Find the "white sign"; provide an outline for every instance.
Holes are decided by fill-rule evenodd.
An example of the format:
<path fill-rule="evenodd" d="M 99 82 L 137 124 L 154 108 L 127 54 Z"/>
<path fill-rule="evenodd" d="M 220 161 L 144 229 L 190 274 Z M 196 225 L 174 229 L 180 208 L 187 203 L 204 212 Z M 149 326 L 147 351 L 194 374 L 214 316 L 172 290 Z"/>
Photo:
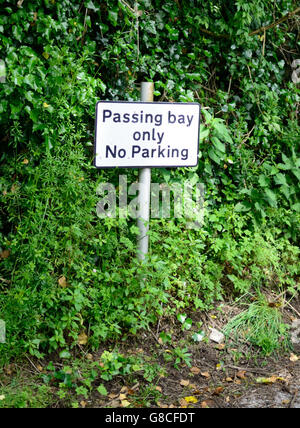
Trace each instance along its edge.
<path fill-rule="evenodd" d="M 126 167 L 179 167 L 196 166 L 198 162 L 198 155 L 200 120 L 200 105 L 196 103 L 122 102 L 113 102 L 99 101 L 96 107 L 95 154 L 95 166 L 99 168 Z"/>

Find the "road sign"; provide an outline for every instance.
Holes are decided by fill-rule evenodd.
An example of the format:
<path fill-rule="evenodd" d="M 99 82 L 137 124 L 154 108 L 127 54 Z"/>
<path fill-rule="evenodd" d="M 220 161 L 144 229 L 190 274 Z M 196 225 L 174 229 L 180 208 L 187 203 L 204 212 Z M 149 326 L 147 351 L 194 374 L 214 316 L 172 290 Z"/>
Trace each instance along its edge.
<path fill-rule="evenodd" d="M 118 102 L 98 101 L 96 108 L 95 149 L 95 167 L 100 168 L 127 167 L 179 167 L 196 166 L 198 162 L 198 153 L 200 118 L 200 105 L 196 103 L 126 102 Z"/>

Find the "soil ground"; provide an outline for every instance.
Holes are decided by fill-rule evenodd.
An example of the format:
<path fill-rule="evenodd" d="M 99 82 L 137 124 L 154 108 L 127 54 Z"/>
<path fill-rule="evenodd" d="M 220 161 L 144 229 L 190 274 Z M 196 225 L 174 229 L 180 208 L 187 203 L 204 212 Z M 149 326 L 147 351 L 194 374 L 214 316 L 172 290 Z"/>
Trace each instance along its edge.
<path fill-rule="evenodd" d="M 108 397 L 89 402 L 92 407 L 121 407 L 120 394 L 124 394 L 133 407 L 144 407 L 146 403 L 149 407 L 176 408 L 180 407 L 197 408 L 300 408 L 300 334 L 298 342 L 293 344 L 293 349 L 284 353 L 266 357 L 262 357 L 247 346 L 242 346 L 235 348 L 229 345 L 219 344 L 209 341 L 204 341 L 187 347 L 191 355 L 190 366 L 182 364 L 178 369 L 174 368 L 174 362 L 167 364 L 163 361 L 159 361 L 166 370 L 166 374 L 158 379 L 152 389 L 148 387 L 148 397 L 143 399 L 143 381 L 134 385 L 127 385 L 124 379 L 115 380 L 108 385 L 110 393 Z M 123 345 L 122 353 L 127 354 L 143 353 L 150 356 L 160 347 L 158 336 L 159 331 L 164 330 L 164 326 L 160 325 L 156 330 L 146 334 L 128 345 Z M 224 305 L 221 314 L 218 310 L 201 316 L 201 320 L 207 333 L 210 326 L 220 330 L 239 309 Z M 284 311 L 284 321 L 288 324 L 300 318 L 300 301 L 293 301 L 293 305 Z M 180 342 L 182 333 L 177 332 L 177 341 Z"/>
<path fill-rule="evenodd" d="M 162 319 L 151 331 L 143 332 L 136 336 L 129 336 L 119 343 L 106 344 L 97 353 L 89 354 L 82 349 L 80 359 L 83 355 L 91 361 L 99 361 L 103 350 L 114 349 L 125 356 L 133 356 L 142 357 L 149 367 L 161 368 L 150 383 L 139 373 L 133 376 L 116 376 L 110 381 L 97 380 L 96 385 L 104 383 L 108 395 L 100 395 L 95 386 L 86 398 L 74 394 L 78 407 L 107 408 L 119 408 L 123 407 L 138 408 L 300 408 L 300 334 L 297 343 L 293 343 L 293 349 L 272 356 L 264 357 L 257 353 L 246 344 L 216 343 L 208 339 L 196 343 L 190 340 L 191 332 L 182 330 L 176 321 L 170 326 L 170 320 L 164 324 Z M 223 305 L 221 311 L 217 309 L 209 313 L 194 314 L 193 322 L 200 322 L 208 337 L 210 326 L 221 331 L 225 324 L 241 309 L 236 306 Z M 50 362 L 27 358 L 27 364 L 15 363 L 28 385 L 30 377 L 43 384 L 42 378 L 43 368 Z M 300 319 L 300 299 L 285 309 L 284 320 L 288 325 Z M 0 386 L 13 385 L 17 387 L 19 382 L 15 377 L 16 370 L 13 364 L 5 368 L 0 381 Z M 177 347 L 181 349 L 187 348 L 186 352 L 190 353 L 189 361 L 181 361 L 174 368 L 174 358 L 166 362 L 165 356 Z M 52 391 L 55 398 L 45 407 L 68 407 L 72 401 L 59 397 L 58 388 L 54 385 Z M 172 348 L 161 341 L 159 336 L 162 331 L 172 332 Z M 67 364 L 73 364 L 69 360 Z"/>

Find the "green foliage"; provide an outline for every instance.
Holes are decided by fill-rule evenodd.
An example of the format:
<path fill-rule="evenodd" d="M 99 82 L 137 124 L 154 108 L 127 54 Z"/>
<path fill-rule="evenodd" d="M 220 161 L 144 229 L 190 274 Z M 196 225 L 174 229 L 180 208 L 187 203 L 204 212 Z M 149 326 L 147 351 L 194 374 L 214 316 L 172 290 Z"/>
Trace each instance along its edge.
<path fill-rule="evenodd" d="M 299 87 L 291 81 L 291 61 L 300 55 L 297 43 L 297 15 L 265 31 L 259 29 L 296 8 L 296 2 L 289 0 L 277 2 L 275 7 L 267 0 L 240 1 L 198 0 L 140 0 L 136 11 L 134 1 L 111 0 L 82 2 L 42 0 L 11 3 L 0 0 L 0 255 L 0 318 L 6 321 L 7 344 L 0 344 L 0 360 L 5 361 L 26 351 L 38 357 L 50 351 L 59 350 L 68 358 L 71 349 L 80 345 L 78 338 L 85 332 L 88 346 L 96 349 L 101 341 L 146 327 L 161 317 L 197 310 L 210 309 L 217 300 L 264 286 L 296 293 L 299 288 L 299 231 L 300 219 Z M 119 170 L 95 171 L 92 165 L 93 155 L 94 112 L 96 100 L 137 100 L 139 96 L 138 81 L 155 80 L 155 101 L 199 101 L 202 107 L 199 165 L 195 168 L 152 170 L 153 182 L 180 182 L 185 179 L 202 182 L 205 188 L 205 217 L 201 230 L 188 230 L 186 219 L 159 219 L 151 222 L 151 250 L 148 263 L 143 266 L 135 258 L 135 225 L 130 219 L 98 219 L 95 210 L 97 199 L 96 190 L 98 182 L 118 183 Z M 129 180 L 136 181 L 137 171 L 127 171 Z M 178 350 L 178 363 L 189 359 Z M 186 330 L 190 324 L 185 322 L 182 326 Z"/>
<path fill-rule="evenodd" d="M 268 355 L 280 350 L 286 350 L 290 348 L 290 344 L 288 332 L 288 325 L 283 322 L 280 310 L 274 305 L 270 305 L 264 296 L 260 295 L 259 300 L 250 304 L 247 310 L 234 317 L 227 325 L 224 330 L 225 333 L 228 339 L 235 340 L 239 340 L 254 345 L 259 348 L 263 355 Z"/>

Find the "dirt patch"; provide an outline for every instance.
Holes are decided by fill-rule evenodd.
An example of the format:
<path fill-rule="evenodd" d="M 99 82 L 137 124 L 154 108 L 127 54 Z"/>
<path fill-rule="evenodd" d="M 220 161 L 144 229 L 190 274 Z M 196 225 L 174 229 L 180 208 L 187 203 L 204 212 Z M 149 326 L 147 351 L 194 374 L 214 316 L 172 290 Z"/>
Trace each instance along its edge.
<path fill-rule="evenodd" d="M 147 383 L 143 378 L 135 377 L 131 384 L 129 379 L 121 378 L 107 383 L 108 397 L 99 399 L 99 396 L 93 397 L 89 404 L 92 407 L 123 407 L 119 397 L 121 393 L 130 407 L 193 408 L 300 408 L 300 340 L 294 341 L 293 346 L 290 350 L 267 357 L 262 357 L 244 344 L 234 349 L 232 344 L 217 344 L 209 340 L 194 344 L 189 343 L 188 350 L 190 354 L 189 365 L 184 362 L 174 367 L 174 360 L 167 363 L 163 357 L 170 347 L 161 343 L 158 332 L 165 327 L 161 326 L 139 338 L 132 338 L 133 342 L 129 345 L 130 339 L 117 348 L 125 355 L 133 355 L 140 351 L 148 358 L 150 363 L 158 363 L 165 371 L 164 376 L 159 376 L 152 381 Z M 238 312 L 238 308 L 223 305 L 222 311 L 214 311 L 208 314 L 200 314 L 201 322 L 208 335 L 210 326 L 221 330 L 227 321 Z M 300 308 L 299 302 L 295 302 L 292 308 L 286 308 L 284 315 L 285 321 L 294 329 L 298 327 L 296 315 Z M 187 333 L 177 330 L 172 333 L 176 340 L 174 347 L 187 343 Z"/>
<path fill-rule="evenodd" d="M 190 314 L 182 324 L 176 319 L 161 320 L 151 330 L 135 335 L 123 337 L 120 341 L 103 344 L 98 352 L 91 353 L 83 346 L 75 352 L 71 359 L 63 360 L 56 354 L 43 361 L 35 360 L 29 356 L 23 365 L 19 362 L 5 367 L 0 378 L 0 388 L 8 388 L 14 397 L 16 386 L 28 385 L 26 403 L 30 403 L 30 397 L 36 393 L 30 385 L 35 385 L 36 391 L 43 391 L 46 379 L 48 407 L 69 407 L 73 406 L 99 408 L 270 408 L 300 408 L 300 338 L 298 332 L 300 321 L 300 301 L 294 301 L 292 306 L 284 308 L 284 322 L 290 325 L 293 348 L 264 358 L 254 348 L 244 341 L 240 343 L 224 341 L 217 343 L 209 339 L 212 328 L 222 332 L 226 323 L 241 311 L 240 307 L 225 305 L 208 313 L 201 312 Z M 115 367 L 111 366 L 110 373 L 116 368 L 116 373 L 108 380 L 100 376 L 99 371 L 93 376 L 93 364 L 100 363 L 104 352 L 121 357 L 122 371 L 117 369 L 118 361 L 114 362 Z M 205 336 L 199 343 L 192 340 L 193 334 L 201 328 Z M 2 397 L 8 392 L 0 389 Z M 127 370 L 127 361 L 132 365 Z M 22 376 L 16 379 L 17 372 Z M 53 368 L 49 368 L 50 360 Z"/>

